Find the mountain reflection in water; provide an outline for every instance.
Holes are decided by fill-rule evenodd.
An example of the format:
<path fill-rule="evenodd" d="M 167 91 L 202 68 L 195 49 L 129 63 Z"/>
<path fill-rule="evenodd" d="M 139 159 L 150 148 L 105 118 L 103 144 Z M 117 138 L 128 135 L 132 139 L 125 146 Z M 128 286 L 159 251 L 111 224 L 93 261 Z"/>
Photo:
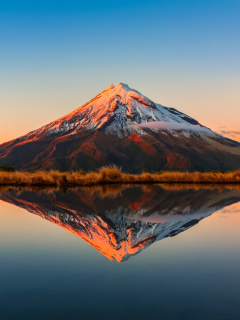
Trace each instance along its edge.
<path fill-rule="evenodd" d="M 214 212 L 236 202 L 240 201 L 240 190 L 224 188 L 220 190 L 216 188 L 204 188 L 196 189 L 192 187 L 188 188 L 170 189 L 157 185 L 149 186 L 112 186 L 69 189 L 65 191 L 57 190 L 40 190 L 22 189 L 3 190 L 0 194 L 0 199 L 4 201 L 25 209 L 71 232 L 86 241 L 111 260 L 124 261 L 151 245 L 155 241 L 174 236 L 190 228 Z"/>

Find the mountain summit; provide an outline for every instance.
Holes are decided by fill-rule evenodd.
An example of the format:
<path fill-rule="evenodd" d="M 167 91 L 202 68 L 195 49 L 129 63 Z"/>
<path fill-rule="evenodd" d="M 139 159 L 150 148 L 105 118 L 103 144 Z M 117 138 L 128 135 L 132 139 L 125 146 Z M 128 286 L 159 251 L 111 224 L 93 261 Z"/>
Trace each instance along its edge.
<path fill-rule="evenodd" d="M 136 173 L 145 170 L 149 171 L 168 170 L 194 170 L 205 171 L 217 169 L 226 170 L 240 169 L 240 143 L 221 136 L 200 124 L 198 121 L 175 109 L 166 107 L 156 103 L 122 82 L 115 86 L 111 85 L 91 100 L 77 109 L 63 117 L 25 135 L 19 138 L 0 145 L 0 165 L 7 165 L 19 170 L 41 170 L 45 169 L 74 170 L 91 170 L 104 165 L 114 164 L 122 166 L 123 170 Z"/>
<path fill-rule="evenodd" d="M 132 132 L 136 131 L 143 134 L 143 131 L 137 127 L 129 127 L 138 124 L 146 124 L 150 122 L 157 121 L 179 124 L 180 123 L 198 125 L 199 123 L 195 120 L 180 112 L 172 108 L 167 108 L 159 104 L 156 104 L 146 97 L 137 91 L 122 83 L 120 83 L 115 86 L 111 85 L 91 100 L 77 109 L 61 118 L 46 125 L 41 128 L 31 132 L 20 138 L 22 141 L 37 139 L 48 136 L 68 133 L 75 134 L 81 129 L 99 130 L 107 133 L 114 134 L 121 137 L 125 136 L 129 136 Z"/>

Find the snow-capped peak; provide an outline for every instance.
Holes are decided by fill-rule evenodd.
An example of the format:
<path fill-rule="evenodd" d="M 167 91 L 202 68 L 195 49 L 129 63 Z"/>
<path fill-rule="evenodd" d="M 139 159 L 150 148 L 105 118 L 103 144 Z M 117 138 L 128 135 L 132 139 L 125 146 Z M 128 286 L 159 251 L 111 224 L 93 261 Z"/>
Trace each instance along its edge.
<path fill-rule="evenodd" d="M 120 136 L 129 136 L 134 130 L 141 134 L 146 134 L 146 131 L 141 127 L 134 126 L 134 125 L 147 123 L 157 121 L 188 125 L 200 125 L 197 121 L 173 108 L 168 108 L 155 103 L 148 98 L 137 91 L 131 88 L 127 84 L 119 83 L 115 86 L 112 84 L 91 100 L 72 112 L 61 118 L 41 128 L 30 133 L 23 137 L 25 139 L 33 139 L 43 135 L 46 136 L 56 134 L 77 133 L 79 129 L 87 129 L 98 130 Z"/>

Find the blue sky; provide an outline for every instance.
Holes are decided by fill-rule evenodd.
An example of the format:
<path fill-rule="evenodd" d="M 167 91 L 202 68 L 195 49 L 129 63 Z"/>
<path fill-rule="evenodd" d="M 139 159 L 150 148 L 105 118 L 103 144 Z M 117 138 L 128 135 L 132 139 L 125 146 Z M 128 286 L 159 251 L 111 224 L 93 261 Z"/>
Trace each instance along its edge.
<path fill-rule="evenodd" d="M 129 1 L 50 1 L 20 1 L 0 1 L 0 109 L 5 112 L 0 121 L 0 142 L 16 137 L 47 123 L 75 109 L 112 83 L 124 82 L 146 95 L 154 101 L 177 108 L 216 130 L 220 125 L 236 131 L 240 114 L 240 98 L 239 94 L 240 74 L 240 1 L 230 0 L 207 1 L 203 0 Z"/>

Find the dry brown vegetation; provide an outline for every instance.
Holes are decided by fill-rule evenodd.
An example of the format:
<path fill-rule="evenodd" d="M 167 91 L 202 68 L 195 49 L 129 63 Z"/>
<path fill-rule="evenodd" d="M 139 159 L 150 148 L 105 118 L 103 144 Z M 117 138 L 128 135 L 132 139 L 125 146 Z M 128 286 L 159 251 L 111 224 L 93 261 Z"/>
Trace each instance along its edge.
<path fill-rule="evenodd" d="M 151 173 L 131 174 L 123 173 L 120 168 L 113 166 L 101 168 L 98 172 L 91 172 L 87 173 L 83 172 L 70 172 L 48 171 L 39 171 L 31 173 L 29 172 L 0 172 L 0 185 L 25 186 L 47 186 L 60 187 L 83 186 L 89 186 L 105 184 L 125 184 L 158 183 L 163 183 L 200 184 L 240 184 L 240 170 L 223 173 L 219 171 L 208 172 L 206 173 L 195 172 L 191 173 L 183 172 L 167 172 Z"/>

